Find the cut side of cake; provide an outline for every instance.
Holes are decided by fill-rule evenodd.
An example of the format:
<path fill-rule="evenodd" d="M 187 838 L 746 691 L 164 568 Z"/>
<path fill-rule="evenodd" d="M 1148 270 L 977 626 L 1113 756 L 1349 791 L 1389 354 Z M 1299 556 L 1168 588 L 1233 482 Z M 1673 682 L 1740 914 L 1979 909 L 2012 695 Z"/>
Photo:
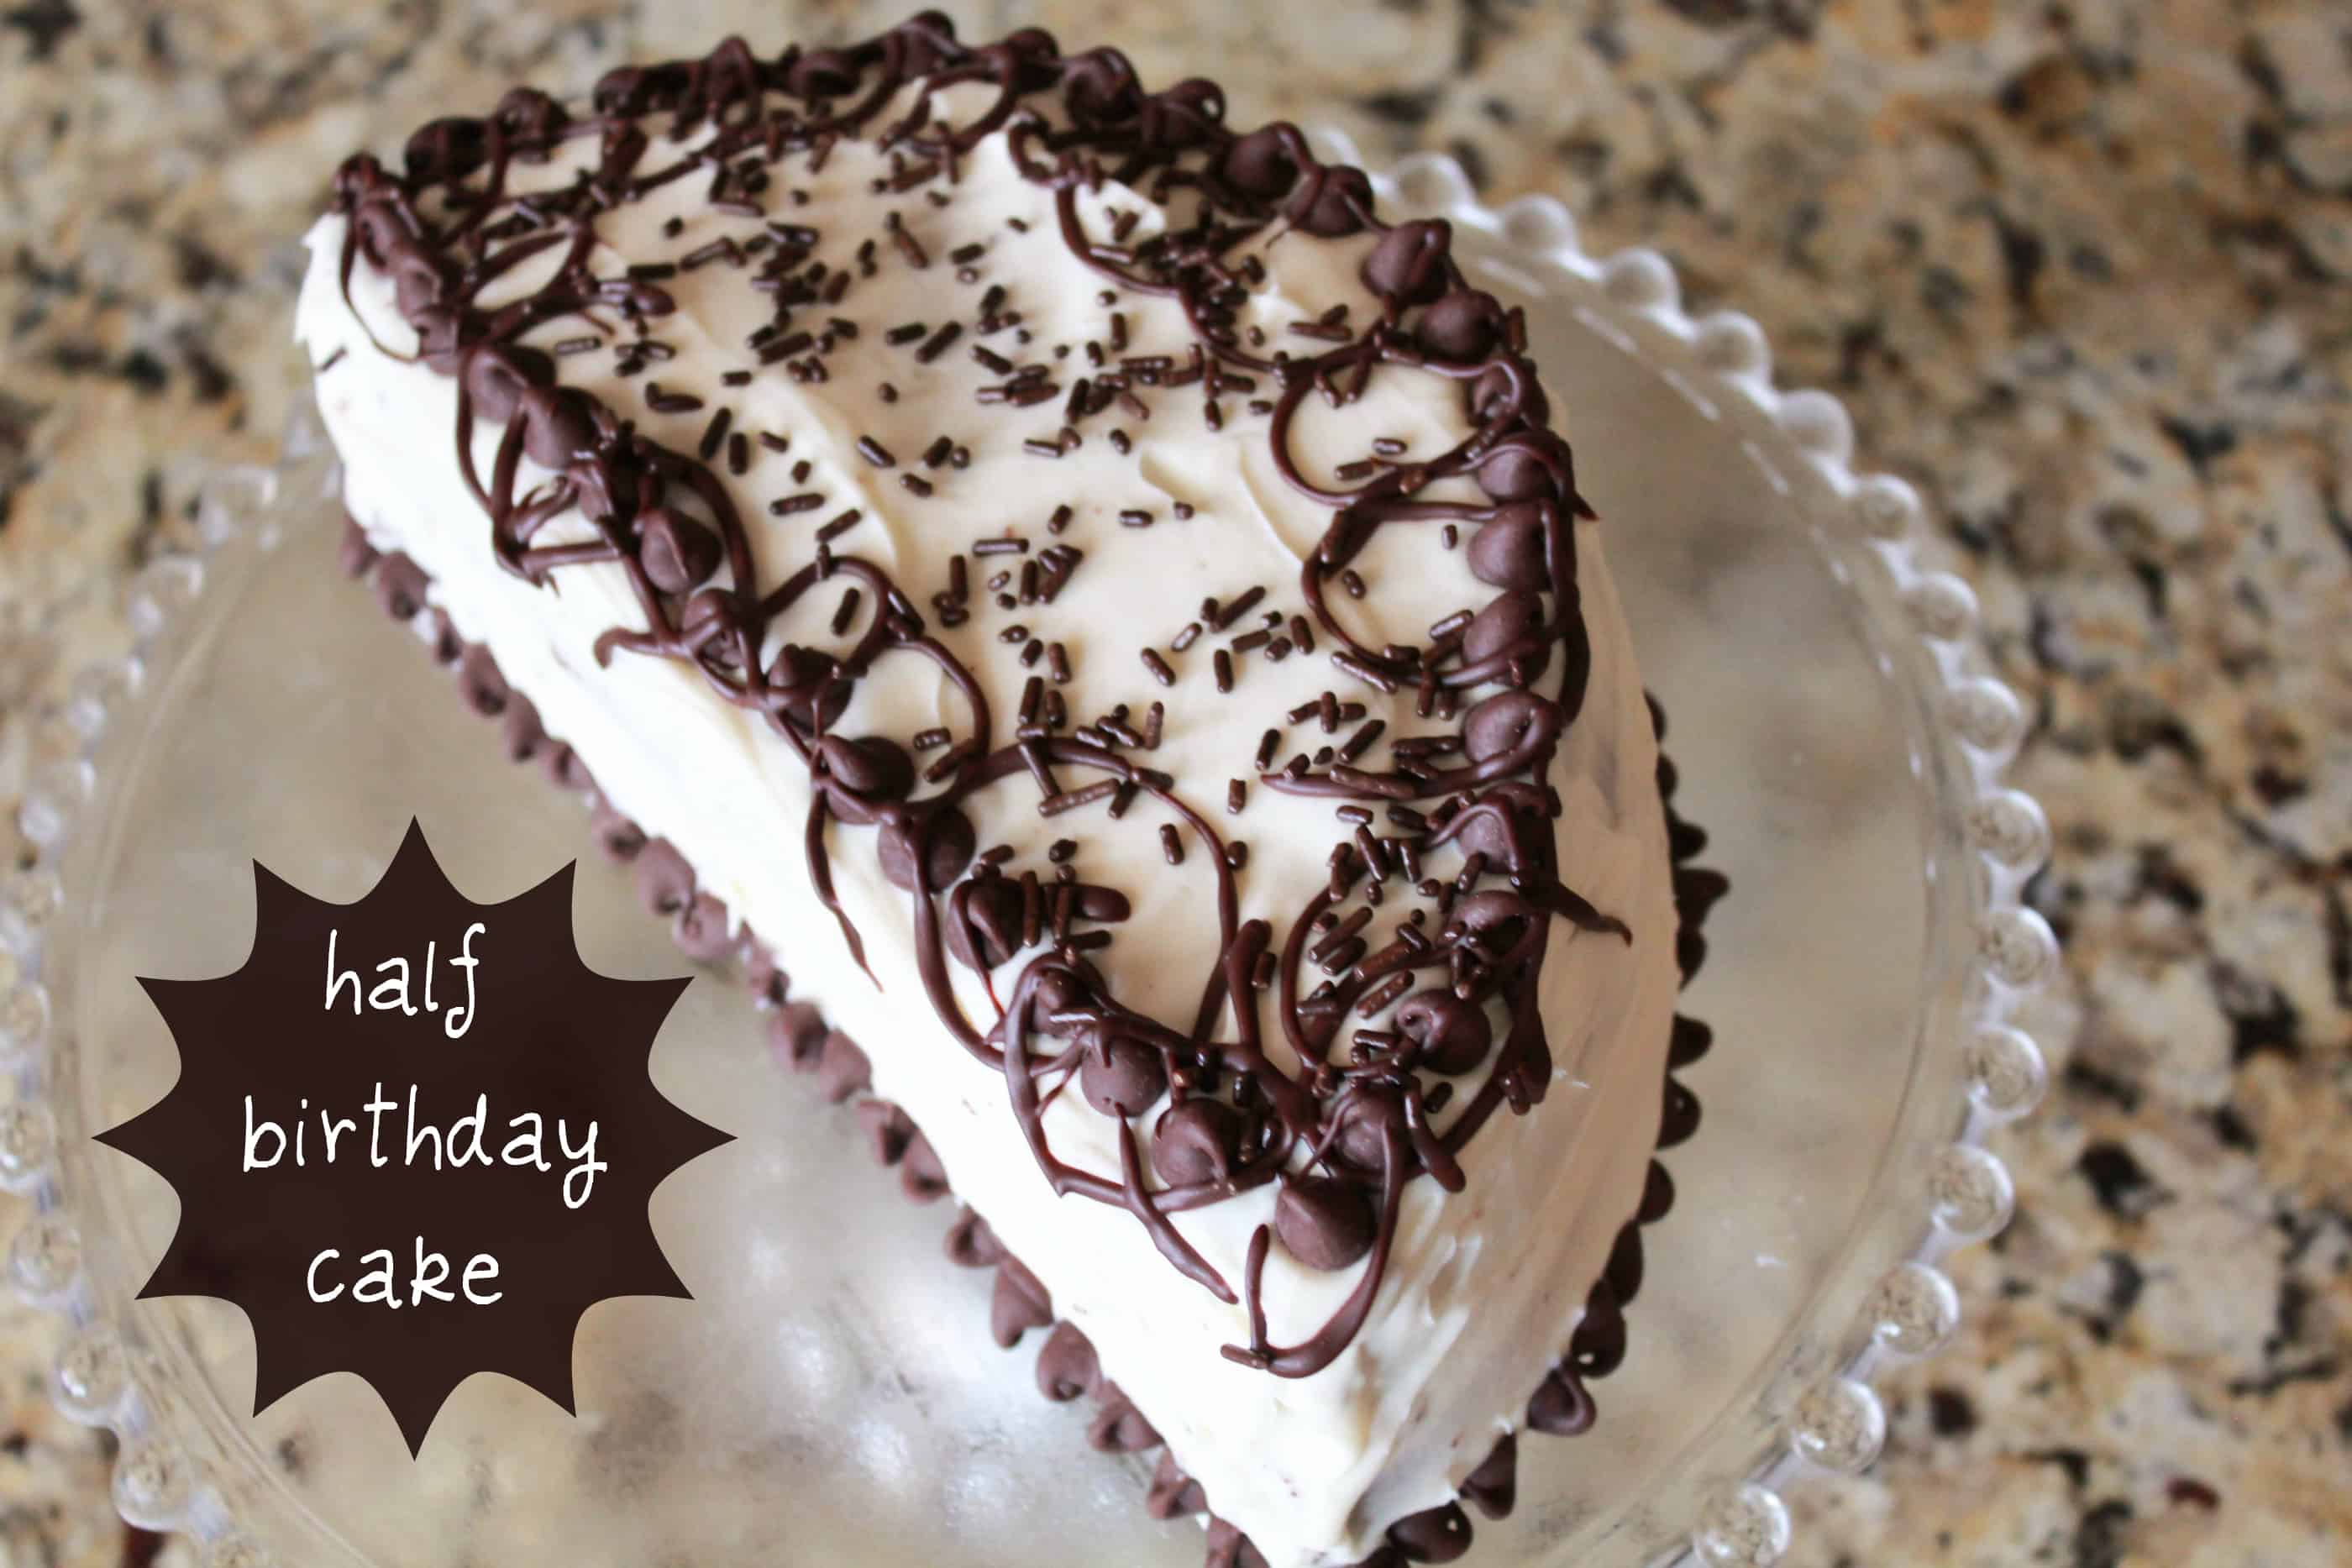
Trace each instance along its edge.
<path fill-rule="evenodd" d="M 975 47 L 924 16 L 859 47 L 760 56 L 731 40 L 703 59 L 613 73 L 583 105 L 518 89 L 487 116 L 426 125 L 394 166 L 354 157 L 316 230 L 298 319 L 357 528 L 414 578 L 400 590 L 479 654 L 522 722 L 561 738 L 612 810 L 659 840 L 640 874 L 676 882 L 685 927 L 789 963 L 794 991 L 860 1047 L 872 1089 L 1018 1270 L 1003 1327 L 1060 1321 L 1048 1347 L 1164 1439 L 1176 1496 L 1277 1568 L 1457 1555 L 1468 1529 L 1455 1499 L 1519 1427 L 1590 1419 L 1565 1353 L 1648 1186 L 1682 968 L 1656 741 L 1622 614 L 1517 319 L 1461 275 L 1445 224 L 1384 221 L 1360 171 L 1318 163 L 1295 129 L 1230 130 L 1213 83 L 1147 92 L 1114 50 L 1066 56 L 1035 31 Z"/>

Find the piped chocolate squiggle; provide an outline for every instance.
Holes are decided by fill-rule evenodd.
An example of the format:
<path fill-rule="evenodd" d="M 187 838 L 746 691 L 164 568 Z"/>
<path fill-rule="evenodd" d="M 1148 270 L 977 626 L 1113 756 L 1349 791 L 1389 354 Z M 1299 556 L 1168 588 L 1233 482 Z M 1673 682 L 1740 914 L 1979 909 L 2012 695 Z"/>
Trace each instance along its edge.
<path fill-rule="evenodd" d="M 487 120 L 441 120 L 412 138 L 399 175 L 362 155 L 338 173 L 337 202 L 349 219 L 342 280 L 361 259 L 389 277 L 425 364 L 457 381 L 457 455 L 503 568 L 534 584 L 591 563 L 625 571 L 643 625 L 608 630 L 595 654 L 671 659 L 765 724 L 806 766 L 814 797 L 802 831 L 811 882 L 862 967 L 863 940 L 832 889 L 836 824 L 870 829 L 883 873 L 908 893 L 919 969 L 941 1026 L 1005 1082 L 1008 1106 L 1055 1190 L 1129 1212 L 1181 1275 L 1248 1312 L 1251 1334 L 1226 1357 L 1287 1378 L 1312 1375 L 1347 1348 L 1380 1292 L 1405 1185 L 1423 1176 L 1458 1191 L 1463 1148 L 1500 1106 L 1524 1113 L 1543 1099 L 1553 1065 L 1536 991 L 1559 916 L 1577 931 L 1631 941 L 1629 929 L 1569 888 L 1557 863 L 1548 771 L 1582 703 L 1591 661 L 1576 584 L 1574 521 L 1589 516 L 1526 351 L 1524 320 L 1463 279 L 1444 223 L 1383 224 L 1361 171 L 1320 163 L 1291 126 L 1233 134 L 1214 85 L 1195 80 L 1147 95 L 1116 50 L 1065 57 L 1035 29 L 973 48 L 928 13 L 854 47 L 759 57 L 732 39 L 704 58 L 609 73 L 580 116 L 541 93 L 511 92 Z M 1007 739 L 977 680 L 884 567 L 833 542 L 857 522 L 854 510 L 819 530 L 812 559 L 767 587 L 718 455 L 746 437 L 715 418 L 698 454 L 668 448 L 558 374 L 558 355 L 520 340 L 566 319 L 650 324 L 676 309 L 659 266 L 594 276 L 597 215 L 687 178 L 709 176 L 713 206 L 758 217 L 767 171 L 862 137 L 891 150 L 896 189 L 953 183 L 960 158 L 999 133 L 1022 174 L 1052 193 L 1064 243 L 1115 288 L 1178 300 L 1194 338 L 1190 361 L 1074 384 L 1066 429 L 1143 387 L 1201 386 L 1215 428 L 1222 392 L 1274 383 L 1261 414 L 1276 470 L 1332 517 L 1297 585 L 1335 672 L 1388 695 L 1412 690 L 1416 716 L 1454 727 L 1330 757 L 1256 768 L 1260 786 L 1366 808 L 1329 858 L 1330 879 L 1283 930 L 1239 917 L 1239 853 L 1148 754 L 1103 723 L 1074 732 L 1026 703 Z M 1119 889 L 1012 875 L 976 846 L 972 798 L 1027 779 L 1045 813 L 1150 796 L 1185 823 L 1210 854 L 1220 942 L 1191 1019 L 1157 1019 L 1124 1004 L 1087 954 L 1097 925 L 1126 918 Z M 1501 594 L 1415 644 L 1365 645 L 1327 600 L 1381 528 L 1471 528 L 1470 566 Z M 1371 463 L 1335 484 L 1309 477 L 1294 455 L 1293 424 L 1308 397 L 1344 406 L 1381 372 L 1427 373 L 1457 384 L 1474 428 L 1432 458 Z M 1238 322 L 1258 265 L 1242 247 L 1284 227 L 1323 239 L 1371 233 L 1360 276 L 1381 309 L 1361 329 L 1318 320 L 1310 354 L 1274 350 Z M 719 256 L 775 301 L 759 361 L 820 380 L 832 342 L 793 322 L 840 301 L 850 275 L 807 265 L 816 231 L 772 220 L 760 240 Z M 837 732 L 857 685 L 886 660 L 925 659 L 963 695 L 964 738 L 921 768 L 915 737 Z M 1311 1269 L 1366 1268 L 1335 1315 L 1297 1345 L 1273 1343 L 1262 1299 L 1265 1262 L 1276 1244 Z M 1236 1282 L 1188 1245 L 1169 1217 L 1276 1182 L 1282 1189 Z M 831 581 L 873 596 L 867 630 L 839 655 L 771 640 L 771 622 Z M 1196 205 L 1192 221 L 1131 244 L 1087 232 L 1077 194 L 1107 181 Z M 1117 1178 L 1055 1157 L 1044 1109 L 1070 1086 L 1118 1126 Z M 515 194 L 511 171 L 576 139 L 594 140 L 595 162 L 571 185 Z M 967 1014 L 950 964 L 990 976 L 1030 953 L 985 1026 Z M 1347 902 L 1420 900 L 1377 952 Z M 969 82 L 994 88 L 992 106 L 961 127 L 935 116 L 938 91 Z M 536 289 L 490 308 L 484 291 L 542 257 L 556 263 Z M 1295 1073 L 1269 1055 L 1258 1009 L 1269 990 Z M 705 138 L 666 164 L 642 120 Z M 1421 874 L 1420 854 L 1450 846 L 1465 857 L 1452 882 Z M 543 542 L 549 523 L 575 516 L 593 537 Z M 487 474 L 474 460 L 478 428 L 499 433 Z M 1486 1071 L 1443 1126 L 1457 1076 Z M 1017 376 L 997 391 L 1027 402 L 1044 385 Z M 911 234 L 891 231 L 908 266 L 929 263 Z M 1484 500 L 1432 497 L 1448 481 Z M 1370 831 L 1376 805 L 1402 832 Z M 1136 1123 L 1167 1097 L 1147 1141 Z M 869 464 L 898 461 L 866 437 Z"/>

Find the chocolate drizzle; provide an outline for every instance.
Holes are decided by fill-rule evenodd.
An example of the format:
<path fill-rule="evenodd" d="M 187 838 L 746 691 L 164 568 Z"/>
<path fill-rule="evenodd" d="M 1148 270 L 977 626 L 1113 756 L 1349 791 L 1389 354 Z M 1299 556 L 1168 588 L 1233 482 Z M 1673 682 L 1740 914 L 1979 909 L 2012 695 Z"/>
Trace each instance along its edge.
<path fill-rule="evenodd" d="M 802 830 L 811 884 L 863 969 L 863 940 L 833 889 L 834 826 L 871 827 L 886 876 L 908 892 L 919 971 L 942 1027 L 1004 1081 L 1009 1108 L 1054 1190 L 1127 1210 L 1183 1277 L 1247 1311 L 1251 1336 L 1226 1357 L 1288 1378 L 1312 1375 L 1346 1350 L 1379 1295 L 1406 1184 L 1423 1176 L 1459 1191 L 1461 1150 L 1502 1105 L 1523 1114 L 1543 1099 L 1553 1065 L 1535 989 L 1559 915 L 1575 931 L 1633 939 L 1562 881 L 1545 779 L 1590 676 L 1571 528 L 1587 517 L 1566 443 L 1550 431 L 1520 317 L 1464 281 L 1444 222 L 1384 224 L 1360 170 L 1322 164 L 1288 124 L 1234 135 L 1215 85 L 1196 79 L 1147 94 L 1117 50 L 1065 57 L 1034 28 L 974 48 L 927 13 L 858 46 L 761 58 L 732 38 L 703 58 L 608 73 L 583 114 L 520 89 L 487 118 L 436 120 L 409 141 L 401 174 L 359 155 L 338 172 L 345 298 L 357 260 L 389 277 L 425 365 L 457 381 L 457 455 L 503 569 L 538 585 L 579 564 L 624 570 L 644 625 L 607 630 L 594 653 L 657 656 L 691 668 L 721 699 L 759 716 L 809 770 L 813 799 Z M 1235 877 L 1247 857 L 1123 740 L 1125 716 L 1061 734 L 1059 691 L 1033 689 L 1008 740 L 976 679 L 884 570 L 848 549 L 855 509 L 817 529 L 814 557 L 766 589 L 718 453 L 746 444 L 721 406 L 689 454 L 654 442 L 612 406 L 558 379 L 557 358 L 520 340 L 551 322 L 610 339 L 616 316 L 641 334 L 618 345 L 625 372 L 666 358 L 646 329 L 677 307 L 664 285 L 683 267 L 741 265 L 780 308 L 756 355 L 797 380 L 825 380 L 825 353 L 855 326 L 789 330 L 792 308 L 838 304 L 853 275 L 807 262 L 815 230 L 771 220 L 757 240 L 594 276 L 597 215 L 703 172 L 715 211 L 764 218 L 760 193 L 793 158 L 819 169 L 844 138 L 869 137 L 893 153 L 892 191 L 954 184 L 962 157 L 1000 133 L 1021 174 L 1052 193 L 1063 242 L 1115 290 L 1177 300 L 1195 339 L 1190 360 L 1118 371 L 1096 343 L 1045 456 L 1062 455 L 1102 408 L 1149 418 L 1135 386 L 1198 386 L 1212 429 L 1249 392 L 1285 482 L 1332 514 L 1297 582 L 1309 618 L 1272 613 L 1248 649 L 1323 655 L 1344 681 L 1413 695 L 1418 716 L 1457 725 L 1454 735 L 1388 737 L 1389 766 L 1369 765 L 1374 729 L 1339 753 L 1256 772 L 1265 789 L 1387 809 L 1401 835 L 1355 831 L 1334 845 L 1330 877 L 1284 933 L 1240 915 Z M 968 801 L 1019 778 L 1032 781 L 1044 813 L 1150 797 L 1198 834 L 1214 881 L 1220 949 L 1191 1019 L 1162 1021 L 1123 1005 L 1087 953 L 1129 908 L 1118 890 L 1013 875 L 975 848 Z M 1467 559 L 1503 596 L 1412 644 L 1364 645 L 1331 611 L 1327 583 L 1363 597 L 1354 564 L 1381 528 L 1431 523 L 1474 531 Z M 1347 405 L 1382 371 L 1415 371 L 1457 383 L 1474 429 L 1446 453 L 1347 465 L 1334 486 L 1300 468 L 1290 434 L 1307 397 Z M 1260 266 L 1239 247 L 1288 228 L 1318 237 L 1376 234 L 1360 272 L 1381 309 L 1359 327 L 1332 311 L 1272 346 L 1235 324 Z M 965 698 L 967 733 L 919 773 L 908 737 L 842 735 L 833 727 L 878 663 L 926 658 Z M 1264 1268 L 1276 1244 L 1311 1268 L 1366 1265 L 1339 1312 L 1298 1345 L 1275 1345 L 1265 1329 Z M 1238 1288 L 1188 1244 L 1169 1217 L 1277 1181 L 1283 1221 L 1256 1230 Z M 770 622 L 837 577 L 874 604 L 864 631 L 841 655 L 770 641 Z M 1197 204 L 1192 221 L 1140 240 L 1087 233 L 1077 195 L 1108 181 Z M 1070 1082 L 1118 1125 L 1118 1176 L 1073 1166 L 1049 1147 L 1043 1113 Z M 1341 904 L 1391 887 L 1427 902 L 1384 947 L 1338 927 Z M 575 139 L 593 139 L 596 163 L 572 185 L 515 195 L 510 172 Z M 870 352 L 938 360 L 961 328 L 896 329 Z M 976 1025 L 954 991 L 950 960 L 990 978 L 1000 1017 Z M 992 104 L 961 126 L 935 118 L 939 89 L 992 85 Z M 489 309 L 484 289 L 542 256 L 557 265 L 535 291 Z M 677 162 L 652 167 L 654 116 L 709 136 Z M 1023 408 L 1063 394 L 1041 368 L 993 390 Z M 1296 1075 L 1267 1055 L 1257 1004 L 1269 988 Z M 1419 855 L 1451 844 L 1465 857 L 1452 883 L 1421 875 Z M 931 264 L 919 236 L 894 219 L 887 236 L 903 266 Z M 686 903 L 678 918 L 706 946 L 726 914 Z M 1451 1082 L 1486 1061 L 1486 1074 L 1441 1131 Z M 656 412 L 702 410 L 698 394 L 646 384 Z M 591 539 L 534 542 L 563 515 L 585 518 Z M 488 474 L 473 461 L 478 421 L 499 432 Z M 1474 484 L 1483 503 L 1426 497 L 1446 480 Z M 868 434 L 856 448 L 875 469 L 901 460 Z M 1047 1310 L 1016 1289 L 1001 1323 Z M 1140 1138 L 1137 1124 L 1165 1088 L 1171 1106 Z M 1002 998 L 992 971 L 1032 952 Z M 961 597 L 936 604 L 943 626 L 961 623 Z M 1217 650 L 1219 687 L 1234 684 L 1230 651 Z M 1025 100 L 1056 94 L 1060 125 Z M 552 477 L 524 489 L 522 459 Z M 1304 961 L 1332 977 L 1307 989 Z"/>

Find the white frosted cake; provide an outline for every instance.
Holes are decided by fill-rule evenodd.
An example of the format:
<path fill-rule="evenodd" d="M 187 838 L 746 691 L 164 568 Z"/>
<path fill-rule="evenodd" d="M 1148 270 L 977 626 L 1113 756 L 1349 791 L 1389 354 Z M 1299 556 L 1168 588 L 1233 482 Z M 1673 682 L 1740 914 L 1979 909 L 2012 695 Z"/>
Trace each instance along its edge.
<path fill-rule="evenodd" d="M 1114 51 L 1062 57 L 1041 33 L 972 47 L 923 16 L 854 49 L 712 56 L 608 77 L 589 105 L 515 91 L 488 118 L 428 125 L 396 168 L 354 158 L 314 232 L 299 320 L 356 527 L 412 577 L 422 613 L 478 650 L 617 813 L 656 839 L 647 871 L 704 944 L 770 953 L 864 1061 L 854 1086 L 975 1215 L 960 1239 L 999 1265 L 1002 1338 L 1054 1320 L 1045 1383 L 1113 1398 L 1118 1447 L 1164 1439 L 1162 1508 L 1214 1514 L 1213 1550 L 1284 1567 L 1456 1556 L 1470 1534 L 1457 1495 L 1507 1508 L 1512 1432 L 1591 1419 L 1567 1351 L 1649 1180 L 1680 969 L 1656 741 L 1618 598 L 1515 320 L 1461 276 L 1444 223 L 1388 224 L 1359 172 L 1319 164 L 1288 126 L 1235 134 L 1205 81 L 1147 94 Z"/>

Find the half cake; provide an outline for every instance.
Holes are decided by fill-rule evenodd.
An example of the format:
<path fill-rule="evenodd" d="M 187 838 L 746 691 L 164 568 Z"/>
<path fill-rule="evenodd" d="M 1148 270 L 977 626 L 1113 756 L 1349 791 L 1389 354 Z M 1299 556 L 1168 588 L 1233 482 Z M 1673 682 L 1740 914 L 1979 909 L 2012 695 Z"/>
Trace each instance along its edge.
<path fill-rule="evenodd" d="M 733 40 L 703 59 L 613 72 L 582 105 L 517 89 L 488 116 L 427 124 L 394 166 L 353 157 L 317 228 L 298 316 L 353 517 L 373 548 L 405 558 L 434 617 L 492 661 L 525 713 L 582 759 L 609 808 L 644 826 L 707 946 L 777 955 L 924 1138 L 940 1168 L 1223 1521 L 1276 1568 L 1448 1555 L 1456 1491 L 1527 1416 L 1645 1191 L 1679 971 L 1656 739 L 1618 601 L 1516 318 L 1464 277 L 1444 222 L 1387 223 L 1359 170 L 1322 164 L 1287 124 L 1236 134 L 1209 81 L 1147 92 L 1115 50 L 1066 56 L 1034 30 L 974 47 L 925 15 L 858 47 L 758 56 Z"/>

